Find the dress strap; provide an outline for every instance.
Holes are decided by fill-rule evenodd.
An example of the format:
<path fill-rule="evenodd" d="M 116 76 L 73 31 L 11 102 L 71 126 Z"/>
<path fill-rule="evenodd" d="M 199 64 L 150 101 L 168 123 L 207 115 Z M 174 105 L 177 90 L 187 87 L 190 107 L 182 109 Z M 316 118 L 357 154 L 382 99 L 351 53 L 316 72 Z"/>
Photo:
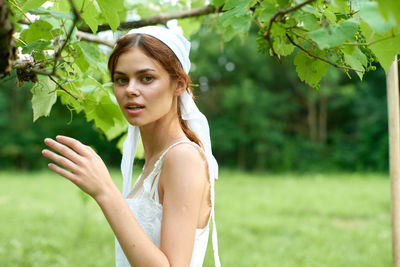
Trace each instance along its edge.
<path fill-rule="evenodd" d="M 189 143 L 193 144 L 193 142 L 189 140 L 182 140 L 180 141 L 179 141 L 173 144 L 166 149 L 162 154 L 163 155 L 161 155 L 159 160 L 161 160 L 162 161 L 166 153 L 175 146 L 181 143 Z"/>

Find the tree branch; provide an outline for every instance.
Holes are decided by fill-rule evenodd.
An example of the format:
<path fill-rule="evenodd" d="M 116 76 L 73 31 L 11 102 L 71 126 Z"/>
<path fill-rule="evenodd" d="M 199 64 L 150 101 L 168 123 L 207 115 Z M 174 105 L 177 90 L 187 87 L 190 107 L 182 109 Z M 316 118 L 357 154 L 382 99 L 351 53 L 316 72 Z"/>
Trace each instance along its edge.
<path fill-rule="evenodd" d="M 85 32 L 79 31 L 75 31 L 76 35 L 79 40 L 84 40 L 90 42 L 92 42 L 105 45 L 110 47 L 113 48 L 115 43 L 116 42 L 107 40 L 101 38 L 96 35 Z"/>
<path fill-rule="evenodd" d="M 59 60 L 61 54 L 63 49 L 64 49 L 68 42 L 71 37 L 75 27 L 80 19 L 81 18 L 79 13 L 76 8 L 74 3 L 73 0 L 69 0 L 71 6 L 73 11 L 74 17 L 73 24 L 72 24 L 67 36 L 66 40 L 64 41 L 62 45 L 57 51 L 55 54 L 54 59 L 54 63 L 52 71 L 52 74 L 55 74 L 56 72 L 57 61 Z"/>
<path fill-rule="evenodd" d="M 268 42 L 272 50 L 273 54 L 273 56 L 277 57 L 277 55 L 274 50 L 270 36 L 271 31 L 273 23 L 280 17 L 284 16 L 284 15 L 294 11 L 301 8 L 302 7 L 315 1 L 316 0 L 308 0 L 302 3 L 291 7 L 287 9 L 282 9 L 280 10 L 276 13 L 274 15 L 270 20 L 267 30 L 264 34 L 264 40 L 265 38 Z"/>
<path fill-rule="evenodd" d="M 76 100 L 77 100 L 79 99 L 70 92 L 66 89 L 53 78 L 52 75 L 48 75 L 49 78 L 62 90 L 72 97 Z"/>
<path fill-rule="evenodd" d="M 221 12 L 222 8 L 218 9 L 210 5 L 205 7 L 188 10 L 180 11 L 169 13 L 160 14 L 156 16 L 134 21 L 122 22 L 118 28 L 119 30 L 136 28 L 151 25 L 162 24 L 166 24 L 167 21 L 173 19 L 179 19 L 193 17 L 210 14 L 216 12 Z M 103 31 L 110 30 L 110 25 L 98 25 L 98 32 Z M 91 29 L 87 26 L 83 27 L 79 27 L 79 30 L 83 32 L 91 32 Z"/>
<path fill-rule="evenodd" d="M 144 26 L 160 24 L 166 24 L 167 21 L 173 19 L 179 19 L 184 18 L 195 17 L 210 14 L 216 12 L 222 12 L 222 7 L 216 8 L 210 5 L 205 7 L 175 12 L 162 14 L 153 17 L 145 18 L 141 20 L 134 21 L 122 22 L 118 28 L 119 29 L 129 29 L 136 28 Z M 93 42 L 106 45 L 110 47 L 114 47 L 114 42 L 103 39 L 94 34 L 91 33 L 91 29 L 87 26 L 83 26 L 78 28 L 80 30 L 75 32 L 77 37 L 82 40 Z M 110 30 L 110 25 L 98 25 L 98 32 L 103 31 Z M 25 24 L 31 24 L 26 20 L 22 20 L 18 23 Z M 76 17 L 75 11 L 74 13 L 75 17 Z"/>
<path fill-rule="evenodd" d="M 18 59 L 13 61 L 12 65 L 12 69 L 28 70 L 36 74 L 45 75 L 51 75 L 60 78 L 60 76 L 56 73 L 52 74 L 52 73 L 45 70 L 40 64 L 36 63 L 35 63 L 33 58 L 26 58 L 24 59 Z"/>
<path fill-rule="evenodd" d="M 329 61 L 321 57 L 315 55 L 311 53 L 298 44 L 294 42 L 288 34 L 286 34 L 286 36 L 291 43 L 295 46 L 302 50 L 302 51 L 306 53 L 311 57 L 316 58 L 333 66 L 337 68 L 345 69 L 350 70 L 352 70 L 358 72 L 364 73 L 364 71 L 362 70 L 355 69 L 350 67 L 338 65 L 335 63 Z"/>

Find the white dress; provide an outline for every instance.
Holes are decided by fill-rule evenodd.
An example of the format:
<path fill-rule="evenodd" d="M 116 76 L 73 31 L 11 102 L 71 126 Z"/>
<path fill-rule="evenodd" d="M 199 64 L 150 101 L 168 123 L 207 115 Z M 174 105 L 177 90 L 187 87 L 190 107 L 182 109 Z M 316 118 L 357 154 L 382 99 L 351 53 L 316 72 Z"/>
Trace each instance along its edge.
<path fill-rule="evenodd" d="M 143 172 L 141 173 L 134 186 L 131 192 L 126 199 L 129 207 L 130 208 L 139 224 L 156 246 L 160 248 L 160 243 L 161 229 L 163 206 L 159 203 L 158 184 L 159 179 L 165 154 L 173 147 L 181 143 L 189 143 L 195 145 L 203 152 L 202 148 L 195 143 L 187 140 L 183 140 L 172 145 L 165 150 L 154 165 L 154 168 L 150 174 L 146 177 L 142 177 Z M 213 233 L 212 240 L 214 253 L 215 265 L 220 267 L 217 244 L 217 235 L 214 217 L 214 179 L 210 177 L 211 189 L 211 196 L 212 208 L 209 221 L 206 227 L 200 229 L 196 229 L 196 233 L 193 251 L 191 260 L 190 267 L 201 267 L 203 263 L 206 251 L 208 241 L 210 220 L 212 219 L 213 225 Z M 131 267 L 120 245 L 116 239 L 115 245 L 116 267 Z"/>

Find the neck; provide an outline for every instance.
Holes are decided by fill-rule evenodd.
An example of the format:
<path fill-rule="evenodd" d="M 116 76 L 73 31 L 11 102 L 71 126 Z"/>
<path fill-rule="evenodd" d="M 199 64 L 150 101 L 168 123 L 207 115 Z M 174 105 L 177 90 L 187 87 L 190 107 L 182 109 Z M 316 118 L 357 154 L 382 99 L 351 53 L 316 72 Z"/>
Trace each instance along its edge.
<path fill-rule="evenodd" d="M 140 127 L 140 132 L 145 154 L 145 162 L 146 166 L 154 157 L 159 157 L 164 150 L 177 141 L 187 139 L 187 138 L 180 125 L 179 119 L 176 115 L 176 113 L 171 112 L 158 120 L 144 126 Z"/>

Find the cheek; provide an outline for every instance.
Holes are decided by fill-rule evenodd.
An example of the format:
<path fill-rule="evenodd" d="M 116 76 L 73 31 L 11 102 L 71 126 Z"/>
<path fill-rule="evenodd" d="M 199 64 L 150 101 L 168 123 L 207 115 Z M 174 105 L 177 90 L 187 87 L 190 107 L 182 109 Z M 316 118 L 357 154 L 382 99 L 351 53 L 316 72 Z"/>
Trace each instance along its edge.
<path fill-rule="evenodd" d="M 173 99 L 173 95 L 167 90 L 156 90 L 152 91 L 152 90 L 146 94 L 147 102 L 150 104 L 149 107 L 152 111 L 153 112 L 159 114 L 157 115 L 162 115 L 170 111 L 172 106 Z M 166 89 L 168 88 L 164 88 L 162 89 Z"/>
<path fill-rule="evenodd" d="M 168 90 L 169 88 L 164 84 L 160 82 L 156 82 L 158 83 L 151 84 L 153 85 L 143 90 L 143 95 L 146 95 L 147 99 L 150 101 L 167 103 L 172 100 L 171 99 L 172 95 L 170 91 Z"/>

